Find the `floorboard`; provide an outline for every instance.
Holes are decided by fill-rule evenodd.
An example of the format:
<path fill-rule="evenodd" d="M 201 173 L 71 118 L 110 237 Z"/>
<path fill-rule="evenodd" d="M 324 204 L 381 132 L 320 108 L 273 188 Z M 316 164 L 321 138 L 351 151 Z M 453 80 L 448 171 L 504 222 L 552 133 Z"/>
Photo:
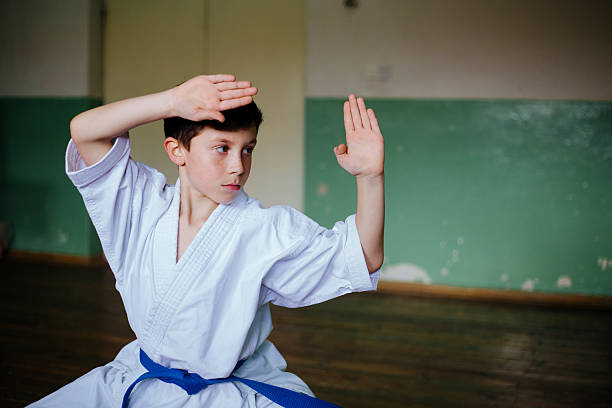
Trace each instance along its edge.
<path fill-rule="evenodd" d="M 289 370 L 304 379 L 319 397 L 349 407 L 612 407 L 612 314 L 609 310 L 501 304 L 374 293 L 362 293 L 345 296 L 319 305 L 298 309 L 272 308 L 275 329 L 270 338 L 287 360 Z M 111 272 L 106 267 L 64 265 L 4 260 L 0 264 L 3 283 L 0 287 L 1 368 L 0 391 L 4 407 L 21 407 L 42 397 L 90 370 L 111 360 L 124 345 L 133 339 Z"/>

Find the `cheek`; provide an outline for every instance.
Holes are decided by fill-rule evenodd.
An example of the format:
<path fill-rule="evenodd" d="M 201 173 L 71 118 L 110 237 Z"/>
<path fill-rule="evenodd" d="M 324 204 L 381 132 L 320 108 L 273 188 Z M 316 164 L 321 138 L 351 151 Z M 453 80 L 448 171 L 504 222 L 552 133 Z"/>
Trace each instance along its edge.
<path fill-rule="evenodd" d="M 212 178 L 219 172 L 219 168 L 220 164 L 217 159 L 214 155 L 210 155 L 206 157 L 192 157 L 189 166 L 190 164 L 191 173 L 200 179 L 208 179 Z"/>
<path fill-rule="evenodd" d="M 252 157 L 248 157 L 250 158 L 245 159 L 243 163 L 245 170 L 245 175 L 249 176 L 247 175 L 250 173 L 252 161 Z"/>

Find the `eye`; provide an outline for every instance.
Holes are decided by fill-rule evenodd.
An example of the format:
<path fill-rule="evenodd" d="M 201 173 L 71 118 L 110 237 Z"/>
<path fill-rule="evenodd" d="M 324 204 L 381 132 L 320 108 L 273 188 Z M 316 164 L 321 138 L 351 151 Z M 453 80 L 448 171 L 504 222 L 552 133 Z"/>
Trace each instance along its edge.
<path fill-rule="evenodd" d="M 216 148 L 217 152 L 222 153 L 226 153 L 228 150 L 228 146 L 220 146 Z"/>
<path fill-rule="evenodd" d="M 243 154 L 247 155 L 251 155 L 254 149 L 254 147 L 245 147 L 243 150 Z"/>

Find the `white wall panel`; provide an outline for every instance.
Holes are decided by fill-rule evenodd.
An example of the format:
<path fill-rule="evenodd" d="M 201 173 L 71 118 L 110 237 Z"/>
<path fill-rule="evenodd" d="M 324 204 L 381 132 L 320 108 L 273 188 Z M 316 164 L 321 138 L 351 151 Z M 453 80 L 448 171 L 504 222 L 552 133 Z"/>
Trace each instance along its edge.
<path fill-rule="evenodd" d="M 101 44 L 94 36 L 99 36 L 100 0 L 21 0 L 21 1 L 0 1 L 0 26 L 2 42 L 0 40 L 0 95 L 11 96 L 100 96 L 101 92 L 100 73 L 99 69 Z M 99 19 L 92 23 L 92 16 Z M 98 64 L 92 68 L 91 63 Z"/>
<path fill-rule="evenodd" d="M 439 98 L 532 98 L 555 99 L 612 99 L 612 23 L 612 1 L 588 0 L 581 2 L 569 0 L 515 0 L 359 0 L 357 9 L 344 7 L 344 1 L 308 0 L 307 95 L 312 97 L 343 96 L 352 91 L 365 96 Z"/>

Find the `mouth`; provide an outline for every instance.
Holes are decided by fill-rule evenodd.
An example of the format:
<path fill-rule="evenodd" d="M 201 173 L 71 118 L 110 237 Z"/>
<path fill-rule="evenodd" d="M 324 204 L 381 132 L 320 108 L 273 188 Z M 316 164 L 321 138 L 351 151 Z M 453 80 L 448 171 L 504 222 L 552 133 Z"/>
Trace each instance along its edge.
<path fill-rule="evenodd" d="M 225 188 L 226 189 L 231 191 L 235 191 L 240 190 L 241 186 L 238 184 L 226 184 L 221 186 Z"/>

